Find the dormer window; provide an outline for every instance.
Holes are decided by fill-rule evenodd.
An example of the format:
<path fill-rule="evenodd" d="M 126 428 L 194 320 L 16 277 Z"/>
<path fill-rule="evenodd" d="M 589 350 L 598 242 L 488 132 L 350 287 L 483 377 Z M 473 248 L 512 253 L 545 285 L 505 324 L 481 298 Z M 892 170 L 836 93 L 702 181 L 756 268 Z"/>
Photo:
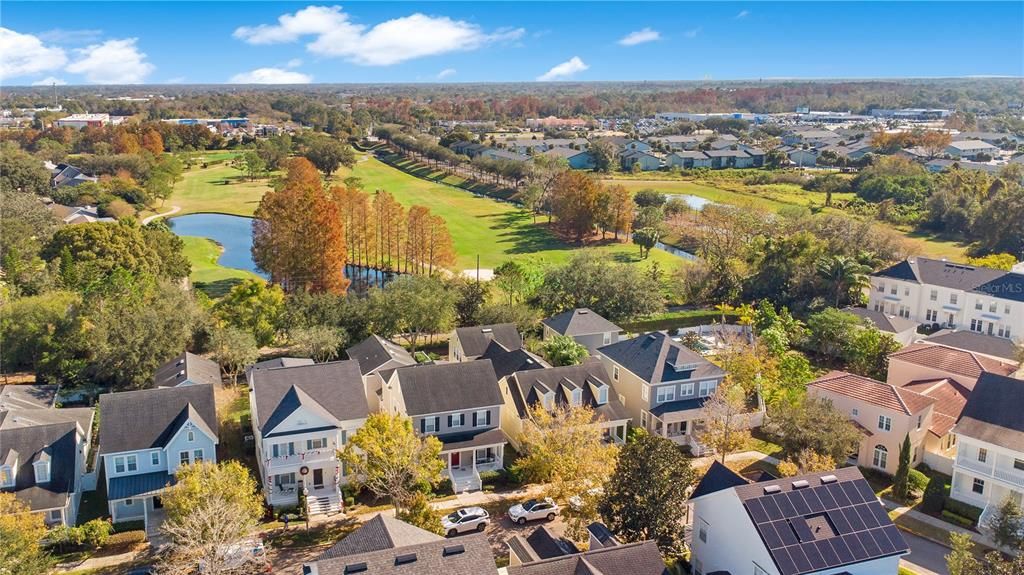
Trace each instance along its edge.
<path fill-rule="evenodd" d="M 194 442 L 195 438 L 195 436 L 194 431 L 190 430 L 187 433 L 187 441 L 190 442 Z"/>
<path fill-rule="evenodd" d="M 8 465 L 0 467 L 0 487 L 12 487 L 14 484 L 14 473 L 12 467 Z"/>
<path fill-rule="evenodd" d="M 42 483 L 46 483 L 50 481 L 50 461 L 36 461 L 34 465 L 35 480 L 37 484 Z"/>
<path fill-rule="evenodd" d="M 549 410 L 553 409 L 554 405 L 554 393 L 549 391 L 543 394 L 542 398 L 542 402 L 545 409 Z"/>
<path fill-rule="evenodd" d="M 582 401 L 582 390 L 577 388 L 572 391 L 571 397 L 572 405 L 577 406 L 581 405 Z"/>
<path fill-rule="evenodd" d="M 603 405 L 608 402 L 608 386 L 602 386 L 598 390 L 597 404 Z"/>

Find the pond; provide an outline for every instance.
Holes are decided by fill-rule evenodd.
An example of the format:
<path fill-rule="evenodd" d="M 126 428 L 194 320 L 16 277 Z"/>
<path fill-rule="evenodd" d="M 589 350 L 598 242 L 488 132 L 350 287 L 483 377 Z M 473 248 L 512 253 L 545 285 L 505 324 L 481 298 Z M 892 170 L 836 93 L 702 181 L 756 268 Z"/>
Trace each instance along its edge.
<path fill-rule="evenodd" d="M 692 209 L 696 211 L 702 210 L 706 205 L 715 203 L 710 200 L 699 196 L 688 194 L 666 194 L 666 200 L 678 199 L 683 201 Z"/>
<path fill-rule="evenodd" d="M 222 266 L 249 271 L 266 279 L 270 276 L 258 269 L 252 257 L 252 218 L 248 217 L 222 214 L 200 213 L 170 218 L 168 222 L 172 231 L 179 236 L 192 236 L 208 238 L 221 246 L 222 252 L 216 263 Z M 393 278 L 394 274 L 387 273 L 352 265 L 345 265 L 345 275 L 353 281 L 352 289 L 359 291 L 365 290 L 369 286 L 379 286 Z"/>

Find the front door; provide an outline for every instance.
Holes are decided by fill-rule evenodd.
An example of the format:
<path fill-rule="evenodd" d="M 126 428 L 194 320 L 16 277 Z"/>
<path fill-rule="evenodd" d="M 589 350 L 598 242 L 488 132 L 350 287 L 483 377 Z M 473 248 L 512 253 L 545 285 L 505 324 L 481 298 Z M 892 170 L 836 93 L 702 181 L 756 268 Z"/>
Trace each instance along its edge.
<path fill-rule="evenodd" d="M 153 503 L 153 508 L 155 509 L 159 509 L 163 507 L 161 498 L 157 496 L 154 496 L 152 501 Z"/>
<path fill-rule="evenodd" d="M 460 452 L 455 452 L 451 454 L 451 467 L 456 468 L 461 466 L 460 456 Z"/>
<path fill-rule="evenodd" d="M 319 488 L 323 487 L 323 471 L 320 467 L 313 470 L 313 484 L 315 488 Z"/>

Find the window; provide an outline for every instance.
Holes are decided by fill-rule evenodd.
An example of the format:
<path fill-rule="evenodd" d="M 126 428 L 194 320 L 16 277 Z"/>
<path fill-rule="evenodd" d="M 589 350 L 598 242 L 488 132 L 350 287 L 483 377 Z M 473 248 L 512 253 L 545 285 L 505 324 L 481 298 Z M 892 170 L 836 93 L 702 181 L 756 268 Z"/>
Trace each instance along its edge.
<path fill-rule="evenodd" d="M 851 415 L 855 417 L 858 416 L 859 416 L 859 409 L 857 408 L 852 408 L 851 413 Z"/>
<path fill-rule="evenodd" d="M 287 443 L 273 444 L 271 449 L 273 457 L 283 457 L 290 456 L 295 454 L 294 444 L 292 441 Z"/>
<path fill-rule="evenodd" d="M 343 446 L 347 444 L 347 430 L 341 430 L 341 445 Z"/>
<path fill-rule="evenodd" d="M 958 295 L 954 293 L 950 294 L 949 303 L 955 305 L 958 303 Z"/>
<path fill-rule="evenodd" d="M 613 366 L 613 379 L 618 382 L 619 376 L 619 367 L 617 366 Z"/>
<path fill-rule="evenodd" d="M 983 448 L 979 448 L 978 453 L 978 461 L 981 462 L 986 462 L 987 460 L 987 449 Z"/>
<path fill-rule="evenodd" d="M 179 454 L 179 465 L 189 465 L 190 461 L 189 451 L 180 451 Z"/>
<path fill-rule="evenodd" d="M 873 465 L 878 468 L 883 469 L 887 468 L 887 448 L 882 445 L 876 445 L 874 449 L 873 456 Z"/>
<path fill-rule="evenodd" d="M 909 307 L 905 305 L 901 305 L 899 309 L 899 313 L 897 314 L 901 317 L 908 318 L 910 317 L 910 309 Z"/>
<path fill-rule="evenodd" d="M 58 509 L 52 509 L 48 511 L 49 520 L 52 522 L 58 522 L 63 521 L 63 517 L 62 510 Z"/>
<path fill-rule="evenodd" d="M 890 294 L 893 295 L 897 295 L 898 291 L 898 286 L 894 285 L 890 288 Z"/>
<path fill-rule="evenodd" d="M 581 405 L 582 401 L 582 389 L 577 388 L 572 391 L 572 405 L 577 406 Z"/>
<path fill-rule="evenodd" d="M 988 307 L 990 313 L 997 313 L 997 304 L 995 301 L 991 301 L 989 305 L 989 309 Z"/>
<path fill-rule="evenodd" d="M 1010 313 L 1010 305 L 1008 304 L 1007 303 L 1004 307 L 1004 313 L 1005 315 L 1009 315 Z"/>
<path fill-rule="evenodd" d="M 926 321 L 935 322 L 937 322 L 937 318 L 938 318 L 936 310 L 935 310 L 930 309 L 926 310 Z"/>
<path fill-rule="evenodd" d="M 618 394 L 618 398 L 621 405 L 622 404 L 625 408 L 626 403 L 626 399 L 624 395 L 622 394 Z"/>
<path fill-rule="evenodd" d="M 972 492 L 979 494 L 984 494 L 984 488 L 985 484 L 984 480 L 978 478 L 974 478 L 972 488 Z"/>
<path fill-rule="evenodd" d="M 125 472 L 125 463 L 123 455 L 122 457 L 115 457 L 114 462 L 115 472 L 119 474 Z"/>
<path fill-rule="evenodd" d="M 983 308 L 983 303 L 980 299 L 976 301 L 975 305 L 975 309 L 978 310 L 982 310 Z"/>
<path fill-rule="evenodd" d="M 190 442 L 194 442 L 195 438 L 195 436 L 194 431 L 190 430 L 187 433 L 187 441 Z"/>
<path fill-rule="evenodd" d="M 661 387 L 657 388 L 656 395 L 656 402 L 661 403 L 673 401 L 675 397 L 675 386 L 669 386 L 667 387 Z"/>
<path fill-rule="evenodd" d="M 909 287 L 905 287 L 904 290 L 904 296 L 908 296 L 910 295 L 910 291 Z"/>
<path fill-rule="evenodd" d="M 133 499 L 129 498 L 124 500 L 124 504 L 125 506 L 129 506 L 133 505 Z"/>
<path fill-rule="evenodd" d="M 695 385 L 694 383 L 687 383 L 685 384 L 681 384 L 680 389 L 680 397 L 688 396 L 693 395 L 694 391 Z"/>
<path fill-rule="evenodd" d="M 43 461 L 38 461 L 33 465 L 35 478 L 36 483 L 47 483 L 50 479 L 50 466 L 49 462 Z"/>
<path fill-rule="evenodd" d="M 423 431 L 428 433 L 437 431 L 436 422 L 435 418 L 431 417 L 422 419 L 423 425 Z"/>
<path fill-rule="evenodd" d="M 979 332 L 979 333 L 983 331 L 983 323 L 981 320 L 973 319 L 971 320 L 970 329 L 972 331 Z"/>
<path fill-rule="evenodd" d="M 937 301 L 938 297 L 938 291 L 934 289 L 930 291 L 930 298 L 929 296 L 930 301 Z"/>
<path fill-rule="evenodd" d="M 884 293 L 885 289 L 885 287 L 884 283 L 879 283 L 877 287 L 877 291 L 880 293 Z"/>
<path fill-rule="evenodd" d="M 1017 470 L 1024 470 L 1024 460 L 1019 459 L 1015 459 L 1013 465 L 1013 467 Z"/>
<path fill-rule="evenodd" d="M 137 455 L 126 455 L 127 471 L 132 472 L 137 471 L 138 467 L 137 460 Z"/>
<path fill-rule="evenodd" d="M 459 414 L 455 415 L 449 415 L 448 418 L 449 428 L 458 428 L 464 425 L 465 414 Z"/>
<path fill-rule="evenodd" d="M 322 438 L 308 439 L 307 442 L 307 451 L 322 449 L 327 447 L 327 437 Z"/>
<path fill-rule="evenodd" d="M 193 461 L 196 463 L 202 462 L 204 459 L 204 453 L 202 449 L 197 449 L 193 451 Z"/>
<path fill-rule="evenodd" d="M 641 392 L 642 400 L 646 401 L 649 400 L 649 389 L 647 385 L 646 384 L 642 384 Z"/>
<path fill-rule="evenodd" d="M 704 520 L 700 518 L 699 529 L 699 537 L 702 542 L 707 543 L 708 538 L 709 524 Z"/>
<path fill-rule="evenodd" d="M 699 385 L 699 395 L 702 397 L 708 396 L 714 393 L 717 386 L 717 381 L 702 381 Z"/>
<path fill-rule="evenodd" d="M 158 451 L 153 451 L 155 452 L 151 452 L 151 465 L 154 466 L 159 466 L 160 464 L 160 452 Z"/>
<path fill-rule="evenodd" d="M 4 466 L 0 468 L 0 486 L 8 487 L 14 484 L 14 476 L 12 470 L 10 466 Z"/>
<path fill-rule="evenodd" d="M 919 431 L 921 429 L 923 420 L 923 415 L 919 415 L 917 419 L 917 423 L 916 427 Z"/>
<path fill-rule="evenodd" d="M 295 485 L 295 472 L 280 474 L 276 475 L 274 481 L 277 486 L 291 485 Z"/>
<path fill-rule="evenodd" d="M 603 405 L 608 402 L 608 386 L 604 386 L 599 388 L 598 399 L 598 403 Z"/>
<path fill-rule="evenodd" d="M 885 431 L 891 431 L 891 418 L 887 416 L 880 415 L 878 419 L 878 429 Z"/>
<path fill-rule="evenodd" d="M 999 337 L 1005 338 L 1009 339 L 1011 335 L 1010 325 L 1006 325 L 1000 324 L 997 331 Z"/>
<path fill-rule="evenodd" d="M 603 334 L 603 344 L 608 346 L 611 342 L 611 334 L 612 333 L 608 332 Z"/>
<path fill-rule="evenodd" d="M 490 425 L 490 414 L 489 410 L 480 410 L 475 412 L 474 419 L 475 420 L 474 425 L 476 427 L 482 427 Z"/>

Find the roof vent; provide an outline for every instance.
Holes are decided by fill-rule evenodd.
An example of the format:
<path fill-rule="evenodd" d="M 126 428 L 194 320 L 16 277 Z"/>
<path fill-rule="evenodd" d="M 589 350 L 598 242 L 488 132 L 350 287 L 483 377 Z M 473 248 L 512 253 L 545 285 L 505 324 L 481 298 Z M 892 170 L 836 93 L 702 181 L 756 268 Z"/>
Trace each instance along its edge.
<path fill-rule="evenodd" d="M 443 548 L 443 552 L 442 554 L 444 557 L 461 554 L 465 552 L 465 549 L 463 545 L 459 544 L 460 545 L 447 546 Z"/>
<path fill-rule="evenodd" d="M 589 310 L 580 310 L 579 309 L 578 314 L 582 315 L 584 314 L 588 314 L 589 312 Z"/>
<path fill-rule="evenodd" d="M 368 567 L 366 562 L 357 563 L 346 565 L 344 570 L 344 574 L 348 575 L 349 574 L 359 573 L 367 571 Z"/>
<path fill-rule="evenodd" d="M 763 488 L 764 494 L 769 495 L 779 493 L 781 492 L 781 487 L 778 485 L 768 485 Z"/>
<path fill-rule="evenodd" d="M 483 333 L 492 333 L 493 329 L 491 328 L 482 328 L 481 331 Z"/>
<path fill-rule="evenodd" d="M 652 341 L 658 338 L 657 337 L 655 334 L 651 333 L 652 334 L 648 334 L 647 339 Z"/>
<path fill-rule="evenodd" d="M 183 377 L 185 376 L 185 372 L 186 371 L 182 370 L 177 373 L 177 377 Z"/>
<path fill-rule="evenodd" d="M 184 364 L 185 362 L 184 358 L 180 359 L 179 359 L 176 364 L 177 365 L 179 366 Z"/>
<path fill-rule="evenodd" d="M 825 475 L 820 478 L 821 483 L 824 484 L 836 483 L 838 480 L 837 476 L 829 474 L 831 475 Z"/>
<path fill-rule="evenodd" d="M 414 553 L 405 554 L 396 556 L 395 561 L 395 565 L 403 565 L 413 563 L 417 561 L 417 555 Z"/>
<path fill-rule="evenodd" d="M 799 480 L 792 482 L 792 488 L 795 490 L 804 488 L 809 487 L 809 482 L 805 480 Z"/>

